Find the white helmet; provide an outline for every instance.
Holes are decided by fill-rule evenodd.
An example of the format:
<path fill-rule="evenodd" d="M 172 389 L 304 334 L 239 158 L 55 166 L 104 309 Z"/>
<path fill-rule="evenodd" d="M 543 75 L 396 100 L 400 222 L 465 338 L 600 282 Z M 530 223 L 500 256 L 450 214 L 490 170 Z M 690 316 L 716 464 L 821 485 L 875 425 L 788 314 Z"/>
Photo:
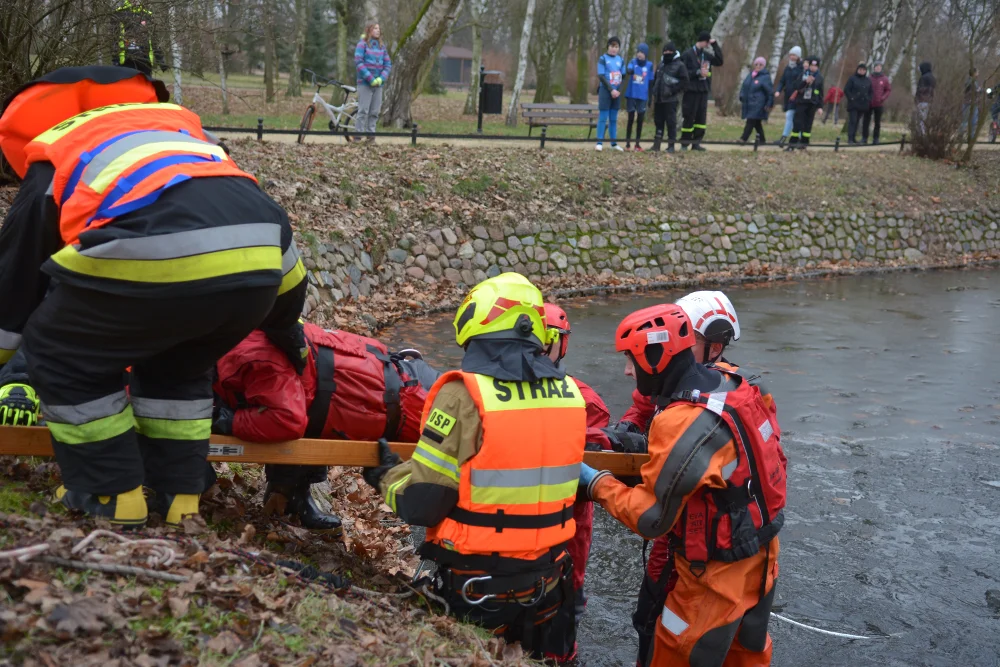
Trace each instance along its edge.
<path fill-rule="evenodd" d="M 691 321 L 696 332 L 702 335 L 707 341 L 726 345 L 730 342 L 740 338 L 740 327 L 735 309 L 727 296 L 722 291 L 697 291 L 689 294 L 676 301 L 677 305 L 681 306 Z"/>

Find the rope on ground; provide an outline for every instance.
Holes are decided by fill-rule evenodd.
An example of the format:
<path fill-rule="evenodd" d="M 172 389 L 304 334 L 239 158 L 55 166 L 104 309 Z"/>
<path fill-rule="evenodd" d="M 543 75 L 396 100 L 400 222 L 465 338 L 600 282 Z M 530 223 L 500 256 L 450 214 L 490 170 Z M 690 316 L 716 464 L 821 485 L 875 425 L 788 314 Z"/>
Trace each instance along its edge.
<path fill-rule="evenodd" d="M 124 547 L 129 550 L 140 548 L 148 548 L 151 552 L 147 558 L 147 564 L 150 568 L 163 567 L 170 567 L 178 558 L 178 553 L 173 549 L 173 545 L 167 540 L 153 538 L 141 539 L 131 539 L 119 533 L 101 529 L 93 531 L 86 537 L 74 546 L 70 553 L 76 555 L 83 551 L 98 538 L 103 537 L 117 540 Z M 100 560 L 107 557 L 103 554 L 90 553 L 85 556 L 90 560 Z"/>
<path fill-rule="evenodd" d="M 836 632 L 808 625 L 791 619 L 771 611 L 771 616 L 794 626 L 824 635 L 853 640 L 871 640 L 892 638 L 900 635 L 879 635 L 867 636 Z"/>
<path fill-rule="evenodd" d="M 28 561 L 34 557 L 48 550 L 50 546 L 47 542 L 11 550 L 0 552 L 0 559 L 14 559 L 23 563 Z"/>
<path fill-rule="evenodd" d="M 150 569 L 132 566 L 64 559 L 52 556 L 40 556 L 34 561 L 79 570 L 90 570 L 113 574 L 141 577 L 177 583 L 183 583 L 189 580 L 187 576 L 168 573 Z"/>

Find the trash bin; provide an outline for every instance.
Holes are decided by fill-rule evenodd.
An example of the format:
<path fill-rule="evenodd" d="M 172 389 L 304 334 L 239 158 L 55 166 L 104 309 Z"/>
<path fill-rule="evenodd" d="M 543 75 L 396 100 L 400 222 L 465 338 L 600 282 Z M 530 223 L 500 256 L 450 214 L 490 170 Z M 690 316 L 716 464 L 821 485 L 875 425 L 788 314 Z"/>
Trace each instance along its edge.
<path fill-rule="evenodd" d="M 481 103 L 483 114 L 503 114 L 502 107 L 503 83 L 484 83 L 483 86 Z"/>

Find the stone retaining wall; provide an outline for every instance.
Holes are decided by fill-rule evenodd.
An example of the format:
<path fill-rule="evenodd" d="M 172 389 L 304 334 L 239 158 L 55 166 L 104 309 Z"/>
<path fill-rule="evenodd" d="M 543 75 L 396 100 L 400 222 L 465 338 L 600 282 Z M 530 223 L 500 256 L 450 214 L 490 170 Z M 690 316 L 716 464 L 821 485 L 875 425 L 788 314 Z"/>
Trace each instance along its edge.
<path fill-rule="evenodd" d="M 636 220 L 579 221 L 554 224 L 526 222 L 504 227 L 445 227 L 422 234 L 406 233 L 399 239 L 385 240 L 385 250 L 369 252 L 360 241 L 299 242 L 311 285 L 306 315 L 321 304 L 335 303 L 407 282 L 433 285 L 444 280 L 459 285 L 471 285 L 507 270 L 515 270 L 535 280 L 560 275 L 585 274 L 592 285 L 603 277 L 655 279 L 720 271 L 745 271 L 765 263 L 778 268 L 809 268 L 837 265 L 921 263 L 925 258 L 939 260 L 951 256 L 1000 252 L 1000 211 L 974 210 L 924 213 L 865 213 L 811 212 L 791 214 L 708 215 L 701 217 L 660 216 Z"/>

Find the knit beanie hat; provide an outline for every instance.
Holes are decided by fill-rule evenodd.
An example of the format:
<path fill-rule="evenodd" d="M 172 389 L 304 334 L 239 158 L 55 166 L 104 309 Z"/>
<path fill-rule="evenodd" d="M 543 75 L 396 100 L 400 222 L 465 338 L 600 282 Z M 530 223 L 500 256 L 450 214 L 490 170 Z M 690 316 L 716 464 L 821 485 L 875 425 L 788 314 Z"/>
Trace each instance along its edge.
<path fill-rule="evenodd" d="M 644 56 L 648 58 L 649 52 L 649 46 L 645 43 L 640 43 L 637 48 L 637 51 L 642 53 Z"/>
<path fill-rule="evenodd" d="M 793 46 L 789 53 L 790 55 L 794 55 L 801 60 L 802 56 L 802 50 L 800 46 Z"/>
<path fill-rule="evenodd" d="M 860 62 L 859 62 L 856 69 L 865 69 L 867 72 L 867 63 L 863 61 L 862 61 Z"/>
<path fill-rule="evenodd" d="M 753 62 L 753 65 L 756 66 L 759 64 L 762 65 L 766 65 L 767 62 L 765 58 L 761 57 L 757 57 Z"/>
<path fill-rule="evenodd" d="M 711 37 L 709 31 L 702 31 L 699 35 L 697 41 L 702 42 L 706 42 L 710 41 Z"/>
<path fill-rule="evenodd" d="M 670 53 L 676 53 L 676 47 L 674 41 L 669 41 L 664 44 L 662 52 L 664 53 L 672 52 Z"/>

